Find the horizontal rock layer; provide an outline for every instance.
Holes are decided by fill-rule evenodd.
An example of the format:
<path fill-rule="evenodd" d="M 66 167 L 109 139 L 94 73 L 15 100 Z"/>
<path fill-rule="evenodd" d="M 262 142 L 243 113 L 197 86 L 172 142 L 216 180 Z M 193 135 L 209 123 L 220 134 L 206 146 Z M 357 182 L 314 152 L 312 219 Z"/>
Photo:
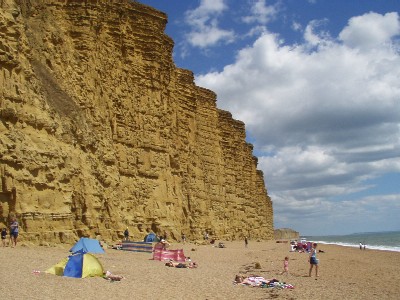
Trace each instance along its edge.
<path fill-rule="evenodd" d="M 287 240 L 292 239 L 296 240 L 299 239 L 299 232 L 289 228 L 281 228 L 279 229 L 275 229 L 274 232 L 274 239 L 279 240 Z"/>
<path fill-rule="evenodd" d="M 248 235 L 257 238 L 273 239 L 273 219 L 272 204 L 265 187 L 262 171 L 257 170 L 257 158 L 252 155 L 252 145 L 245 142 L 245 127 L 243 123 L 233 119 L 230 113 L 216 108 L 216 93 L 194 85 L 193 72 L 176 67 L 172 59 L 173 41 L 164 32 L 168 17 L 163 13 L 134 1 L 89 0 L 85 1 L 29 0 L 5 0 L 0 2 L 0 91 L 0 167 L 2 182 L 0 197 L 0 224 L 5 226 L 10 215 L 15 214 L 20 222 L 22 239 L 33 241 L 68 242 L 80 237 L 101 235 L 104 240 L 116 240 L 121 238 L 123 229 L 129 227 L 132 239 L 141 239 L 148 230 L 168 234 L 177 240 L 183 232 L 190 239 L 200 238 L 205 231 L 220 238 L 233 239 Z"/>

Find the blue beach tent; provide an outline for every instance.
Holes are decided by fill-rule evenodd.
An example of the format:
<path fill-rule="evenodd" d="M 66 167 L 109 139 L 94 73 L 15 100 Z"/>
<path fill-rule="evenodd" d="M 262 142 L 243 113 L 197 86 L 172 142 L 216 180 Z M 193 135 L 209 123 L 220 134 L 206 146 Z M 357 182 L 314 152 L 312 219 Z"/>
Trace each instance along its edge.
<path fill-rule="evenodd" d="M 82 251 L 88 253 L 96 253 L 100 254 L 105 253 L 98 240 L 94 239 L 86 238 L 81 238 L 70 250 L 70 252 L 74 253 L 78 251 Z"/>
<path fill-rule="evenodd" d="M 90 277 L 103 276 L 104 269 L 102 265 L 98 259 L 93 255 L 85 252 L 81 250 L 69 256 L 68 258 L 64 259 L 57 264 L 45 271 L 46 273 L 61 276 L 76 278 L 83 278 Z"/>
<path fill-rule="evenodd" d="M 150 243 L 158 241 L 157 240 L 157 239 L 156 235 L 152 232 L 148 234 L 147 234 L 144 239 L 144 242 Z"/>
<path fill-rule="evenodd" d="M 77 278 L 81 278 L 97 276 L 103 276 L 103 268 L 101 264 L 97 258 L 89 253 L 86 253 L 82 251 L 78 251 L 70 256 L 66 265 L 64 269 L 63 276 Z"/>

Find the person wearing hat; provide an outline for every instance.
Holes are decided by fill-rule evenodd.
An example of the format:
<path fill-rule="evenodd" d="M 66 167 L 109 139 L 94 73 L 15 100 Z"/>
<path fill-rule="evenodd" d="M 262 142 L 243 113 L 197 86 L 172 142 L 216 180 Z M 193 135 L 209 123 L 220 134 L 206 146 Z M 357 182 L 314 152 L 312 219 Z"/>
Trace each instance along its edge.
<path fill-rule="evenodd" d="M 164 239 L 161 239 L 160 243 L 161 243 L 164 250 L 166 250 L 166 248 L 171 244 L 169 243 Z"/>

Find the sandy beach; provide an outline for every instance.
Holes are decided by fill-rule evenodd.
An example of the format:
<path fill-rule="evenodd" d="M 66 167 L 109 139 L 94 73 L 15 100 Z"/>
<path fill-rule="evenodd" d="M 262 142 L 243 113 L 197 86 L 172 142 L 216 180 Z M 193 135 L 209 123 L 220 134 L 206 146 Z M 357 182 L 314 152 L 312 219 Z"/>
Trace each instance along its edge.
<path fill-rule="evenodd" d="M 320 260 L 319 277 L 308 277 L 308 263 L 306 253 L 289 252 L 289 244 L 272 241 L 258 242 L 250 240 L 248 248 L 244 247 L 244 242 L 225 242 L 226 248 L 217 248 L 210 245 L 201 245 L 172 243 L 171 247 L 175 249 L 183 248 L 186 255 L 199 264 L 198 269 L 182 269 L 166 267 L 163 262 L 151 260 L 152 255 L 147 253 L 138 253 L 111 249 L 107 249 L 105 254 L 96 255 L 101 261 L 105 270 L 127 277 L 119 282 L 111 282 L 99 277 L 95 278 L 77 279 L 45 274 L 44 271 L 66 257 L 69 249 L 73 245 L 63 245 L 48 247 L 19 244 L 16 248 L 0 247 L 0 291 L 1 299 L 191 299 L 400 299 L 399 273 L 400 259 L 400 252 L 392 252 L 353 248 L 330 245 L 321 245 L 317 247 L 325 252 L 317 254 Z M 241 273 L 247 275 L 257 275 L 269 279 L 274 278 L 293 285 L 294 289 L 262 288 L 232 284 L 235 275 Z M 283 268 L 283 258 L 289 255 L 289 275 L 279 275 Z M 254 268 L 257 262 L 261 265 L 261 269 Z M 34 270 L 41 270 L 40 274 L 33 273 Z"/>

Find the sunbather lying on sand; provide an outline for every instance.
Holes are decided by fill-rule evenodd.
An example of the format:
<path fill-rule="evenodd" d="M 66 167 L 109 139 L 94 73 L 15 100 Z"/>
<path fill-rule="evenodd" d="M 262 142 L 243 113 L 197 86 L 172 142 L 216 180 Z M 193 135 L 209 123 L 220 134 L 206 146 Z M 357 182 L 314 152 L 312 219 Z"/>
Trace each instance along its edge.
<path fill-rule="evenodd" d="M 258 276 L 254 275 L 249 276 L 249 277 L 241 275 L 236 275 L 235 278 L 235 283 L 242 284 L 250 285 L 255 286 L 259 286 L 263 284 L 263 283 L 267 284 L 271 282 L 278 282 L 278 280 L 276 279 L 266 279 L 263 277 Z"/>
<path fill-rule="evenodd" d="M 165 266 L 171 267 L 182 268 L 197 268 L 198 266 L 196 262 L 191 262 L 191 261 L 188 263 L 183 263 L 175 262 L 172 260 L 171 260 L 166 263 L 165 262 Z"/>
<path fill-rule="evenodd" d="M 177 267 L 179 263 L 177 262 L 172 261 L 174 260 L 169 260 L 166 264 L 165 262 L 165 266 L 172 267 Z"/>
<path fill-rule="evenodd" d="M 111 271 L 107 271 L 102 274 L 104 274 L 103 277 L 104 278 L 111 281 L 120 281 L 125 278 L 126 277 L 124 277 L 120 275 L 115 275 L 110 272 Z"/>

